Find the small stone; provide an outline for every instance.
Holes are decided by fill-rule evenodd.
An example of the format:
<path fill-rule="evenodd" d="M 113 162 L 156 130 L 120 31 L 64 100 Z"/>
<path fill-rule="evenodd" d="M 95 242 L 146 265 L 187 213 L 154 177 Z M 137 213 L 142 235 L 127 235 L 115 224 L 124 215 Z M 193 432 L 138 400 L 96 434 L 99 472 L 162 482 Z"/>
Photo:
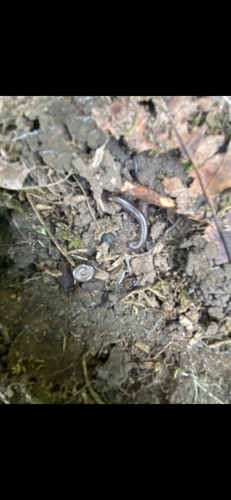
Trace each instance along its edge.
<path fill-rule="evenodd" d="M 210 307 L 208 310 L 209 315 L 213 318 L 220 319 L 221 319 L 225 316 L 224 315 L 222 308 L 216 307 Z"/>
<path fill-rule="evenodd" d="M 123 384 L 127 379 L 129 372 L 131 368 L 129 364 L 129 360 L 128 356 L 126 352 L 123 348 L 119 346 L 115 346 L 110 353 L 108 360 L 103 365 L 96 368 L 97 373 L 99 378 L 105 381 L 109 387 L 115 387 Z"/>
<path fill-rule="evenodd" d="M 164 230 L 166 225 L 165 223 L 157 221 L 157 222 L 152 225 L 150 232 L 150 236 L 153 241 L 155 241 L 160 237 Z"/>

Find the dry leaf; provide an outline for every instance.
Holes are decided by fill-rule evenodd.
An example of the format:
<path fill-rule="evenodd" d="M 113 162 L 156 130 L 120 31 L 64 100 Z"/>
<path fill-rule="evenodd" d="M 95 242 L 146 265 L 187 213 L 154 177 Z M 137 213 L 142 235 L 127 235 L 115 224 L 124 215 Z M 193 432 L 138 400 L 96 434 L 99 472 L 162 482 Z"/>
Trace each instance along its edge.
<path fill-rule="evenodd" d="M 180 147 L 178 138 L 166 113 L 163 108 L 161 99 L 157 97 L 153 97 L 157 116 L 155 118 L 151 116 L 147 109 L 140 105 L 141 97 L 137 97 L 131 96 L 129 101 L 121 98 L 116 101 L 111 105 L 105 108 L 93 108 L 93 116 L 98 126 L 106 133 L 108 132 L 118 139 L 121 135 L 125 137 L 127 143 L 130 149 L 134 149 L 139 153 L 145 151 L 150 150 L 163 152 Z M 175 127 L 189 150 L 190 154 L 194 154 L 197 149 L 206 130 L 206 123 L 201 127 L 197 127 L 190 133 L 188 125 L 188 120 L 191 115 L 196 112 L 199 105 L 205 111 L 209 110 L 214 102 L 215 98 L 211 96 L 198 100 L 188 96 L 175 96 L 168 100 L 168 106 L 174 120 Z"/>
<path fill-rule="evenodd" d="M 219 130 L 219 126 L 212 127 L 212 123 L 219 123 L 219 106 L 219 98 L 212 96 L 204 97 L 199 99 L 188 96 L 175 96 L 165 99 L 153 96 L 152 100 L 155 106 L 156 118 L 152 117 L 145 106 L 141 106 L 142 97 L 133 97 L 127 98 L 120 98 L 111 105 L 104 109 L 94 109 L 93 114 L 98 126 L 118 139 L 122 134 L 130 148 L 140 153 L 147 150 L 165 152 L 179 147 L 183 156 L 190 158 L 195 167 L 188 176 L 193 180 L 190 186 L 184 185 L 180 179 L 176 177 L 164 179 L 163 183 L 167 194 L 174 198 L 176 203 L 167 197 L 162 197 L 157 193 L 143 186 L 134 186 L 130 183 L 124 181 L 119 192 L 127 192 L 136 198 L 160 206 L 176 208 L 177 212 L 188 216 L 196 220 L 200 220 L 204 217 L 204 213 L 197 213 L 197 200 L 204 195 L 211 204 L 217 194 L 231 187 L 231 141 L 225 154 L 219 152 L 225 139 L 221 134 L 209 135 L 210 131 Z M 215 223 L 206 230 L 205 238 L 211 241 L 215 241 L 218 249 L 217 263 L 227 262 L 227 257 Z"/>
<path fill-rule="evenodd" d="M 149 134 L 151 132 L 151 128 L 149 127 L 150 115 L 146 109 L 139 105 L 138 98 L 130 98 L 130 101 L 124 100 L 117 100 L 111 105 L 104 108 L 95 108 L 92 110 L 94 118 L 98 127 L 102 129 L 106 133 L 108 132 L 118 139 L 120 136 L 124 136 L 130 149 L 135 149 L 140 152 L 150 150 L 158 150 L 157 145 L 150 139 Z"/>
<path fill-rule="evenodd" d="M 195 198 L 195 194 L 190 198 L 190 191 L 188 187 L 186 187 L 178 177 L 168 178 L 167 177 L 163 180 L 163 184 L 166 192 L 176 199 L 176 211 L 180 214 L 184 214 L 190 216 L 196 220 L 201 218 L 195 214 L 195 209 L 194 204 Z M 199 189 L 198 196 L 202 194 L 202 190 L 199 184 Z"/>
<path fill-rule="evenodd" d="M 109 139 L 102 145 L 104 146 L 99 147 L 95 152 L 94 157 L 91 163 L 91 167 L 93 168 L 97 168 L 101 165 L 104 155 L 105 148 L 107 144 Z"/>
<path fill-rule="evenodd" d="M 0 187 L 11 190 L 19 190 L 23 189 L 23 185 L 26 178 L 30 171 L 25 165 L 19 162 L 11 163 L 6 163 L 0 160 Z"/>
<path fill-rule="evenodd" d="M 213 200 L 217 194 L 231 187 L 231 144 L 230 142 L 226 153 L 222 154 L 221 153 L 216 155 L 204 162 L 199 171 L 201 179 L 206 190 L 206 194 L 210 200 Z M 203 190 L 195 168 L 189 175 L 194 179 L 190 187 L 185 187 L 178 177 L 166 178 L 163 181 L 164 187 L 167 193 L 176 198 L 177 212 L 183 214 L 192 216 L 193 218 L 197 218 L 195 210 L 195 202 L 197 198 L 203 194 Z M 217 144 L 216 137 L 211 137 L 211 151 L 214 150 Z M 209 152 L 209 146 L 207 150 Z"/>
<path fill-rule="evenodd" d="M 217 227 L 214 221 L 211 221 L 205 231 L 204 235 L 204 239 L 209 242 L 215 243 L 217 248 L 217 252 L 215 260 L 215 263 L 218 265 L 224 264 L 229 262 L 229 260 L 222 240 L 217 229 Z M 226 242 L 231 248 L 231 209 L 225 215 L 222 220 L 222 226 L 224 227 L 224 231 L 223 231 Z"/>
<path fill-rule="evenodd" d="M 156 272 L 155 272 L 153 263 L 153 259 L 151 254 L 147 254 L 149 255 L 142 255 L 138 257 L 133 258 L 131 262 L 131 267 L 134 274 L 136 276 L 143 274 L 145 275 L 146 281 L 148 283 L 153 283 L 156 276 Z"/>
<path fill-rule="evenodd" d="M 204 135 L 206 128 L 205 124 L 199 127 L 195 127 L 190 133 L 188 123 L 189 118 L 197 111 L 199 105 L 204 111 L 208 111 L 212 106 L 214 102 L 214 97 L 210 96 L 199 100 L 195 99 L 190 96 L 175 96 L 168 101 L 168 108 L 171 113 L 175 127 L 190 155 L 193 156 L 196 152 Z M 172 130 L 172 125 L 170 122 L 166 129 L 166 136 L 162 135 L 162 142 L 166 142 L 169 148 L 179 148 L 181 145 L 177 136 L 174 130 Z M 163 109 L 161 101 L 158 101 L 156 105 L 159 110 L 159 121 L 166 125 L 169 119 Z M 171 132 L 171 137 L 167 135 Z M 181 154 L 185 154 L 183 150 Z"/>

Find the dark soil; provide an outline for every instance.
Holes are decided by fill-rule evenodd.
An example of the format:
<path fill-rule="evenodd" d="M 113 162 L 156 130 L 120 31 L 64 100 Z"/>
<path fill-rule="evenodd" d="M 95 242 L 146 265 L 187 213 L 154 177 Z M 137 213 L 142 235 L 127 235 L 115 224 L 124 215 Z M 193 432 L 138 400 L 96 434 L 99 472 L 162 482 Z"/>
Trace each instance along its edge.
<path fill-rule="evenodd" d="M 128 150 L 125 140 L 113 138 L 108 142 L 93 120 L 92 109 L 112 102 L 112 97 L 73 96 L 67 97 L 22 97 L 2 98 L 0 114 L 0 134 L 1 156 L 11 163 L 19 162 L 32 169 L 23 186 L 50 186 L 41 189 L 27 190 L 0 190 L 0 403 L 35 404 L 49 403 L 76 404 L 96 404 L 100 402 L 108 404 L 197 404 L 231 403 L 231 265 L 214 266 L 215 247 L 203 239 L 204 226 L 177 214 L 171 210 L 150 206 L 148 214 L 149 234 L 146 247 L 136 253 L 128 248 L 129 243 L 136 240 L 139 230 L 136 221 L 119 207 L 107 201 L 107 193 L 114 192 L 124 179 L 143 184 L 163 194 L 162 175 L 177 176 L 186 181 L 187 175 L 177 150 L 167 155 L 139 154 Z M 73 283 L 69 265 L 52 241 L 28 202 L 27 193 L 31 195 L 38 211 L 60 244 L 77 264 L 84 259 L 96 268 L 95 279 L 86 283 Z"/>

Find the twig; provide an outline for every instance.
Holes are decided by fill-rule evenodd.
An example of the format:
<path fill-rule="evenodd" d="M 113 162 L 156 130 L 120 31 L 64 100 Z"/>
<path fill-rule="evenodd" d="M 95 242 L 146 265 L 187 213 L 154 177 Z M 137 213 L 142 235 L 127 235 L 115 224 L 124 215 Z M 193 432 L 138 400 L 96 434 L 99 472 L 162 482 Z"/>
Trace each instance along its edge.
<path fill-rule="evenodd" d="M 33 131 L 27 132 L 21 135 L 14 137 L 11 142 L 15 142 L 16 141 L 21 140 L 29 136 L 31 136 L 36 135 L 42 131 L 38 130 L 35 130 Z"/>
<path fill-rule="evenodd" d="M 97 404 L 105 404 L 94 390 L 91 384 L 88 374 L 87 368 L 86 357 L 83 357 L 82 361 L 82 365 L 85 381 L 88 389 L 92 397 Z"/>
<path fill-rule="evenodd" d="M 165 112 L 170 120 L 181 147 L 188 159 L 195 169 L 199 181 L 203 192 L 211 208 L 215 223 L 219 234 L 225 249 L 229 262 L 231 262 L 231 250 L 227 241 L 226 240 L 224 233 L 218 220 L 216 214 L 213 204 L 208 194 L 207 189 L 202 178 L 198 167 L 191 157 L 187 147 L 183 141 L 176 127 L 172 116 L 163 98 L 159 97 L 160 101 Z"/>
<path fill-rule="evenodd" d="M 67 337 L 64 335 L 63 340 L 63 349 L 62 347 L 64 353 L 66 350 Z"/>
<path fill-rule="evenodd" d="M 89 202 L 88 199 L 88 198 L 84 189 L 81 184 L 78 180 L 75 174 L 73 174 L 73 176 L 75 179 L 82 192 L 84 196 L 90 213 L 98 228 L 100 227 L 100 226 L 96 219 Z"/>
<path fill-rule="evenodd" d="M 73 267 L 75 267 L 75 261 L 70 257 L 66 251 L 59 243 L 56 238 L 50 230 L 43 218 L 37 209 L 35 205 L 32 197 L 28 194 L 26 194 L 27 199 L 35 213 L 40 222 L 45 229 L 50 238 L 53 242 L 54 244 L 60 252 L 70 264 Z"/>
<path fill-rule="evenodd" d="M 218 398 L 209 391 L 207 390 L 198 382 L 197 378 L 195 378 L 195 384 L 203 391 L 216 401 L 220 404 L 226 404 Z"/>
<path fill-rule="evenodd" d="M 58 181 L 44 185 L 31 186 L 23 187 L 22 190 L 25 191 L 31 190 L 40 189 L 48 188 L 53 186 L 58 185 L 66 181 L 69 177 L 73 175 L 73 173 L 72 172 L 67 175 L 67 176 L 62 179 L 61 179 Z M 37 168 L 39 167 L 35 167 L 33 168 Z M 30 172 L 31 171 L 27 172 L 30 173 Z"/>
<path fill-rule="evenodd" d="M 76 397 L 84 391 L 85 391 L 86 387 L 87 389 L 86 383 L 83 387 L 76 392 L 74 394 L 70 399 L 63 403 L 65 404 L 69 404 L 74 400 L 75 400 Z"/>
<path fill-rule="evenodd" d="M 207 345 L 208 348 L 217 348 L 223 345 L 227 345 L 231 344 L 231 339 L 227 339 L 229 340 L 214 341 L 216 342 Z"/>
<path fill-rule="evenodd" d="M 153 361 L 157 359 L 169 346 L 173 343 L 172 340 L 168 342 L 154 357 L 150 357 L 149 360 Z"/>
<path fill-rule="evenodd" d="M 45 198 L 38 194 L 34 193 L 33 192 L 33 197 L 43 201 L 43 202 L 48 203 L 54 205 L 58 205 L 63 204 L 63 201 L 59 201 L 55 200 L 56 201 L 49 200 L 49 201 Z M 60 198 L 61 198 L 59 194 L 58 196 L 56 192 L 55 195 L 59 197 Z"/>

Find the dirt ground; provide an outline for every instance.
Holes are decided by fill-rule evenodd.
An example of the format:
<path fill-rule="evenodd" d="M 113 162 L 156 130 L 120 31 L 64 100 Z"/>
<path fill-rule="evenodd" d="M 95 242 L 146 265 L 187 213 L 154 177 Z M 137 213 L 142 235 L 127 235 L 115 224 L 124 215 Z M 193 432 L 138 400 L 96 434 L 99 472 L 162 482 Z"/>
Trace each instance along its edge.
<path fill-rule="evenodd" d="M 215 265 L 215 245 L 203 239 L 205 225 L 178 214 L 175 210 L 149 205 L 147 217 L 149 234 L 145 247 L 135 252 L 128 248 L 128 244 L 135 241 L 139 233 L 137 221 L 119 205 L 109 202 L 107 196 L 125 181 L 139 183 L 164 194 L 161 177 L 177 175 L 183 182 L 188 182 L 184 164 L 178 150 L 160 155 L 149 152 L 137 153 L 128 149 L 124 137 L 108 139 L 95 122 L 93 108 L 104 109 L 115 97 L 74 96 L 62 97 L 20 97 L 0 99 L 0 136 L 1 158 L 18 168 L 8 189 L 0 190 L 0 404 L 231 404 L 231 264 Z M 95 268 L 95 277 L 90 282 L 75 283 L 65 253 L 73 263 L 86 262 Z M 20 165 L 25 165 L 25 189 L 16 188 L 21 172 Z M 50 237 L 49 229 L 64 250 L 63 255 Z M 231 195 L 227 192 L 219 198 L 221 203 Z"/>

